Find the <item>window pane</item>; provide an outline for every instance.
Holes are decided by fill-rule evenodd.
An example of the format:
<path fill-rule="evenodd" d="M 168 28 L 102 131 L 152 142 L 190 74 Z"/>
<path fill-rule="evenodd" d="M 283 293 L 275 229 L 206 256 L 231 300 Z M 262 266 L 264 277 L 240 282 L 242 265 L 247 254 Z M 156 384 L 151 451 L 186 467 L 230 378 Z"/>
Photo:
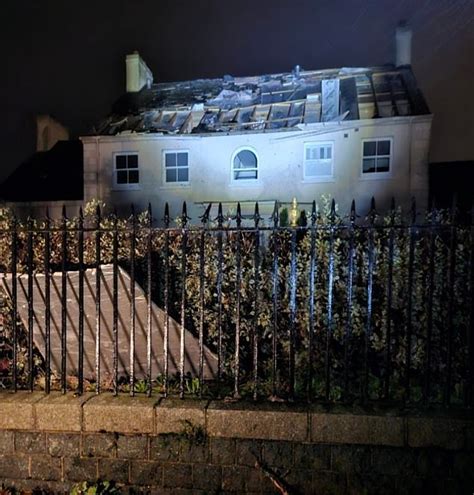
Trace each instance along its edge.
<path fill-rule="evenodd" d="M 139 174 L 138 170 L 130 170 L 129 173 L 129 184 L 135 184 L 139 182 Z"/>
<path fill-rule="evenodd" d="M 319 150 L 319 159 L 324 159 L 325 157 L 325 149 L 324 147 L 320 147 Z"/>
<path fill-rule="evenodd" d="M 238 153 L 234 159 L 234 168 L 238 169 L 243 168 L 257 168 L 257 160 L 255 154 L 248 150 L 243 150 Z"/>
<path fill-rule="evenodd" d="M 257 171 L 255 170 L 243 170 L 239 171 L 234 171 L 234 176 L 235 180 L 258 179 L 257 178 Z"/>
<path fill-rule="evenodd" d="M 116 168 L 119 169 L 125 169 L 126 167 L 127 158 L 126 155 L 116 155 L 115 159 L 116 161 Z"/>
<path fill-rule="evenodd" d="M 316 148 L 312 147 L 307 147 L 306 150 L 306 160 L 316 159 L 315 158 Z"/>
<path fill-rule="evenodd" d="M 188 165 L 188 154 L 186 153 L 178 153 L 177 156 L 177 166 L 180 167 L 187 167 Z"/>
<path fill-rule="evenodd" d="M 166 182 L 168 183 L 177 181 L 177 173 L 176 169 L 167 169 L 166 172 Z"/>
<path fill-rule="evenodd" d="M 138 168 L 138 155 L 134 154 L 130 155 L 128 155 L 128 168 Z"/>
<path fill-rule="evenodd" d="M 382 141 L 378 141 L 377 144 L 377 155 L 389 155 L 390 153 L 390 142 L 389 140 L 386 140 Z"/>
<path fill-rule="evenodd" d="M 176 153 L 166 153 L 165 156 L 165 166 L 168 167 L 176 167 Z"/>
<path fill-rule="evenodd" d="M 328 159 L 332 159 L 332 146 L 327 146 L 326 149 L 326 158 Z"/>
<path fill-rule="evenodd" d="M 332 170 L 331 161 L 324 161 L 309 163 L 306 166 L 306 177 L 326 177 L 332 175 Z"/>
<path fill-rule="evenodd" d="M 363 155 L 366 156 L 375 156 L 376 154 L 376 142 L 374 141 L 368 141 L 363 143 Z"/>
<path fill-rule="evenodd" d="M 313 163 L 307 163 L 306 166 L 305 171 L 305 175 L 308 177 L 313 177 L 318 175 L 318 166 L 316 163 L 312 162 Z"/>
<path fill-rule="evenodd" d="M 177 169 L 177 173 L 178 181 L 181 182 L 187 182 L 188 180 L 188 168 L 179 168 Z"/>
<path fill-rule="evenodd" d="M 330 176 L 332 167 L 330 161 L 326 161 L 318 164 L 318 175 L 323 176 Z"/>
<path fill-rule="evenodd" d="M 127 184 L 127 172 L 125 171 L 118 171 L 117 174 L 117 184 Z"/>
<path fill-rule="evenodd" d="M 377 158 L 377 172 L 388 172 L 389 170 L 389 161 L 390 161 L 388 157 L 385 157 L 381 158 Z"/>
<path fill-rule="evenodd" d="M 363 159 L 363 173 L 370 173 L 375 172 L 375 158 L 371 158 L 369 159 L 365 158 L 367 159 Z"/>

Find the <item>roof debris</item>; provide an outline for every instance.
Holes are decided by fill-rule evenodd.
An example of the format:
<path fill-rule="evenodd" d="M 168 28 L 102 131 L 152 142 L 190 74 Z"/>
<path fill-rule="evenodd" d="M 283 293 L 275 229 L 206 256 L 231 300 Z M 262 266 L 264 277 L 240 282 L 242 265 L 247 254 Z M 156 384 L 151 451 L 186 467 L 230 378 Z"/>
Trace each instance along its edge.
<path fill-rule="evenodd" d="M 416 82 L 410 67 L 383 66 L 370 68 L 347 68 L 312 71 L 295 70 L 289 73 L 248 77 L 233 77 L 227 75 L 219 79 L 214 79 L 155 84 L 134 94 L 127 93 L 117 101 L 111 115 L 98 124 L 91 134 L 97 135 L 114 135 L 127 132 L 142 133 L 187 134 L 251 132 L 270 130 L 299 130 L 301 125 L 313 123 L 429 114 L 429 110 Z"/>

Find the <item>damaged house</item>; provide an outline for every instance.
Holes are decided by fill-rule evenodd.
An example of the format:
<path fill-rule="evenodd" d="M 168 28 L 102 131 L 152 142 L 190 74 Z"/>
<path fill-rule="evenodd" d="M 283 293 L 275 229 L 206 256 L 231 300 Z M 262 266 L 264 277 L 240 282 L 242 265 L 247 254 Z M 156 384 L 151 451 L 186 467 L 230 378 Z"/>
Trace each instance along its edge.
<path fill-rule="evenodd" d="M 250 209 L 255 201 L 270 210 L 275 200 L 284 203 L 296 198 L 301 205 L 325 195 L 334 197 L 342 211 L 346 211 L 353 197 L 357 200 L 359 211 L 363 212 L 374 195 L 379 208 L 387 207 L 393 195 L 399 203 L 406 206 L 414 195 L 420 206 L 426 206 L 428 195 L 428 154 L 432 116 L 418 87 L 410 65 L 411 32 L 405 27 L 397 30 L 397 60 L 395 65 L 366 68 L 345 68 L 325 70 L 303 70 L 297 65 L 292 72 L 250 77 L 231 77 L 170 83 L 154 83 L 152 72 L 137 52 L 126 57 L 127 93 L 115 103 L 112 114 L 97 125 L 92 134 L 81 138 L 84 149 L 84 201 L 97 197 L 123 211 L 132 203 L 138 208 L 144 208 L 151 202 L 156 216 L 161 218 L 165 202 L 170 203 L 172 215 L 177 216 L 185 199 L 194 222 L 208 202 L 223 202 L 227 209 L 234 209 L 237 201 Z"/>

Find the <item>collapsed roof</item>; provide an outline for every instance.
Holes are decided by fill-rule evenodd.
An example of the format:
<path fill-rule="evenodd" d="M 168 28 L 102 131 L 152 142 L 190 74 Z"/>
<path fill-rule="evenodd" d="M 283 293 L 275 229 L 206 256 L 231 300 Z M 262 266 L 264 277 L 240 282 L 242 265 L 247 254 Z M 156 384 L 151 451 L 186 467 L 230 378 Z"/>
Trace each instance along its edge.
<path fill-rule="evenodd" d="M 368 68 L 347 68 L 313 71 L 303 71 L 296 67 L 294 72 L 250 77 L 238 77 L 227 76 L 217 79 L 202 79 L 181 82 L 153 84 L 136 93 L 127 93 L 117 101 L 111 114 L 94 128 L 92 135 L 113 135 L 124 133 L 198 134 L 215 133 L 255 132 L 269 130 L 299 130 L 301 125 L 314 123 L 430 114 L 429 110 L 417 84 L 410 66 L 385 66 Z"/>

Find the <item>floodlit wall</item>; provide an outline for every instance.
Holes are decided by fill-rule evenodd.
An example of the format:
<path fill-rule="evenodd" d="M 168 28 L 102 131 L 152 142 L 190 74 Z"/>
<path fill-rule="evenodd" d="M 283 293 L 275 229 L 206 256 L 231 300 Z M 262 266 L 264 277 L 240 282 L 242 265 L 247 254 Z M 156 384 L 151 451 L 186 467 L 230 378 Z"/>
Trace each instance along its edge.
<path fill-rule="evenodd" d="M 334 197 L 341 211 L 348 211 L 352 198 L 356 199 L 359 213 L 366 213 L 373 195 L 379 209 L 388 208 L 392 195 L 402 206 L 408 206 L 412 195 L 416 196 L 420 207 L 425 207 L 428 195 L 428 156 L 431 116 L 422 116 L 307 125 L 302 131 L 252 133 L 224 135 L 145 135 L 135 134 L 82 138 L 84 145 L 85 199 L 98 198 L 123 210 L 129 208 L 131 203 L 143 210 L 150 201 L 157 217 L 161 217 L 165 202 L 170 202 L 172 217 L 180 213 L 182 201 L 186 201 L 191 217 L 196 220 L 207 202 L 267 201 L 269 206 L 273 201 L 290 202 L 295 196 L 299 203 L 306 203 L 325 195 Z M 333 143 L 333 178 L 309 181 L 304 179 L 304 155 L 305 143 Z M 362 153 L 363 139 L 389 138 L 392 143 L 390 174 L 362 174 Z M 114 153 L 138 153 L 140 181 L 133 189 L 117 190 L 114 186 Z M 189 184 L 181 185 L 164 183 L 164 150 L 169 151 L 189 151 Z M 232 157 L 241 148 L 251 149 L 258 157 L 258 179 L 252 182 L 232 181 Z"/>

